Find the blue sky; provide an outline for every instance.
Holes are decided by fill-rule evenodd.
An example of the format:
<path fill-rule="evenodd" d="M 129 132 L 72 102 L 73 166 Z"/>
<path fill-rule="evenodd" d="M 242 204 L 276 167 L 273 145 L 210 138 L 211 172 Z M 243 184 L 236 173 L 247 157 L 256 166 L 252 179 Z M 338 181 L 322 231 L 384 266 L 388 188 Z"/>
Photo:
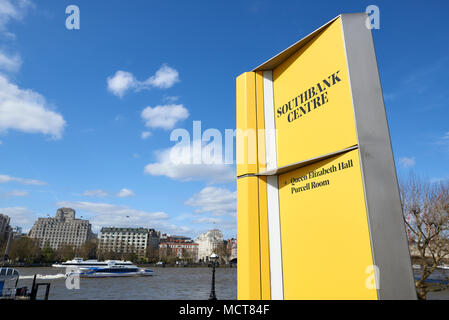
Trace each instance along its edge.
<path fill-rule="evenodd" d="M 183 128 L 192 133 L 192 121 L 201 121 L 202 129 L 215 128 L 221 131 L 235 127 L 235 77 L 255 67 L 341 13 L 363 12 L 368 5 L 375 4 L 380 8 L 380 29 L 373 32 L 395 159 L 400 176 L 412 169 L 430 180 L 448 179 L 449 135 L 448 85 L 449 49 L 446 21 L 449 5 L 446 1 L 319 1 L 131 1 L 62 1 L 0 0 L 0 211 L 12 217 L 12 223 L 28 230 L 38 216 L 53 216 L 58 207 L 66 205 L 77 209 L 77 215 L 90 219 L 96 232 L 103 226 L 137 226 L 152 227 L 165 232 L 195 237 L 213 227 L 221 228 L 226 237 L 236 237 L 234 166 L 225 164 L 206 167 L 169 167 L 166 162 L 166 153 L 175 143 L 169 139 L 173 128 Z M 79 6 L 81 21 L 80 30 L 66 30 L 66 6 L 72 4 Z"/>

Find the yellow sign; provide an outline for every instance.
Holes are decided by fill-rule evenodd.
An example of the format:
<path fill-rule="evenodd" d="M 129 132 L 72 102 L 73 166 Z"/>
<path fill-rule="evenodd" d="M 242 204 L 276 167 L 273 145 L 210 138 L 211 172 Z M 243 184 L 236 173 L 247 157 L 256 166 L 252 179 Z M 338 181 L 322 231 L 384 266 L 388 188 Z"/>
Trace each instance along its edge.
<path fill-rule="evenodd" d="M 247 72 L 237 77 L 237 183 L 238 299 L 415 299 L 416 295 L 402 215 L 390 140 L 371 33 L 366 27 L 366 14 L 345 14 L 339 16 L 251 72 Z"/>
<path fill-rule="evenodd" d="M 289 299 L 378 299 L 375 288 L 366 286 L 366 269 L 374 264 L 372 259 L 369 231 L 360 166 L 357 149 L 344 154 L 312 164 L 279 176 L 279 193 L 284 285 L 284 298 Z"/>
<path fill-rule="evenodd" d="M 340 19 L 338 19 L 326 28 L 321 35 L 299 50 L 273 70 L 273 83 L 275 115 L 275 124 L 277 131 L 278 167 L 313 158 L 357 145 L 357 140 L 352 103 L 349 78 Z"/>

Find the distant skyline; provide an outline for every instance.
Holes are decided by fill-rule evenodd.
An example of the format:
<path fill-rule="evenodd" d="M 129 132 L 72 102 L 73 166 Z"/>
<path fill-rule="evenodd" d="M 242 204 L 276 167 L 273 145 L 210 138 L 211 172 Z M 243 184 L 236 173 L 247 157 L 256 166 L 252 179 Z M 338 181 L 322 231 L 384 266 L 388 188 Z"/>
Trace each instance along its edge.
<path fill-rule="evenodd" d="M 91 222 L 95 233 L 103 227 L 144 227 L 193 238 L 213 228 L 221 229 L 225 238 L 236 237 L 236 190 L 235 165 L 224 162 L 213 165 L 172 165 L 168 156 L 176 142 L 170 140 L 171 131 L 179 127 L 193 133 L 193 121 L 201 121 L 202 131 L 213 127 L 221 132 L 235 128 L 235 78 L 265 61 L 341 13 L 362 12 L 373 2 L 349 0 L 344 2 L 326 1 L 319 3 L 292 1 L 237 1 L 157 2 L 138 0 L 129 3 L 122 1 L 70 1 L 0 0 L 0 212 L 11 217 L 11 226 L 21 226 L 26 233 L 38 217 L 54 216 L 58 207 L 70 207 Z M 397 171 L 400 178 L 412 170 L 432 181 L 448 180 L 449 136 L 448 79 L 445 74 L 449 67 L 446 19 L 449 5 L 446 1 L 408 2 L 376 1 L 380 11 L 380 30 L 373 30 L 373 34 Z M 68 30 L 65 25 L 68 5 L 77 5 L 80 10 L 80 30 Z"/>

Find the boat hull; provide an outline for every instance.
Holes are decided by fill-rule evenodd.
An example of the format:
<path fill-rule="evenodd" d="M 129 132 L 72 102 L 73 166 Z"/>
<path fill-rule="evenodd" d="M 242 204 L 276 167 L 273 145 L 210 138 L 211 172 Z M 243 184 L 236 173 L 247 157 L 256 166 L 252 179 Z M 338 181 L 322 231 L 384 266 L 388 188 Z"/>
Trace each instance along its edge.
<path fill-rule="evenodd" d="M 136 272 L 126 273 L 104 273 L 98 272 L 100 273 L 86 274 L 81 273 L 78 275 L 82 278 L 101 278 L 120 277 L 132 277 L 151 276 L 154 274 L 151 272 L 140 272 L 134 273 Z"/>

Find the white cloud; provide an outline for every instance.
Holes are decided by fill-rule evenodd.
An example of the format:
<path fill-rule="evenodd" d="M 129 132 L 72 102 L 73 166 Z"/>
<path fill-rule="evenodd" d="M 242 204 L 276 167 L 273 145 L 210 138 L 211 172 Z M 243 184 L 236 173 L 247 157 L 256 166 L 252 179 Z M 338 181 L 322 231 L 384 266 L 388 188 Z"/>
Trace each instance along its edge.
<path fill-rule="evenodd" d="M 142 119 L 145 121 L 145 125 L 150 128 L 160 128 L 168 130 L 173 128 L 177 122 L 184 120 L 188 118 L 189 114 L 188 110 L 181 104 L 171 104 L 169 105 L 158 105 L 153 108 L 149 106 L 144 109 L 141 114 Z"/>
<path fill-rule="evenodd" d="M 165 96 L 164 95 L 163 100 L 168 102 L 173 103 L 179 100 L 179 97 L 177 96 Z"/>
<path fill-rule="evenodd" d="M 6 208 L 0 208 L 0 213 L 4 214 L 10 217 L 11 218 L 10 225 L 14 226 L 18 226 L 22 227 L 25 232 L 31 228 L 34 223 L 36 219 L 36 216 L 33 211 L 30 210 L 24 207 L 10 207 Z"/>
<path fill-rule="evenodd" d="M 230 191 L 229 189 L 210 186 L 204 188 L 199 192 L 193 195 L 190 199 L 185 202 L 186 205 L 196 207 L 195 214 L 185 217 L 187 218 L 192 217 L 191 224 L 207 225 L 211 228 L 216 228 L 229 231 L 230 233 L 235 234 L 236 230 L 236 216 L 237 206 L 236 208 L 237 195 L 236 191 Z"/>
<path fill-rule="evenodd" d="M 175 83 L 179 81 L 179 75 L 178 71 L 164 64 L 161 67 L 156 73 L 155 75 L 147 79 L 144 83 L 146 85 L 153 86 L 159 88 L 163 88 L 163 89 L 172 87 Z"/>
<path fill-rule="evenodd" d="M 119 97 L 123 97 L 128 90 L 132 90 L 137 91 L 150 89 L 154 87 L 157 88 L 166 89 L 172 87 L 175 83 L 179 81 L 179 75 L 178 71 L 164 64 L 156 71 L 155 75 L 151 76 L 144 81 L 137 80 L 133 74 L 127 71 L 119 70 L 112 76 L 107 78 L 107 87 L 110 92 L 115 95 Z"/>
<path fill-rule="evenodd" d="M 125 94 L 127 90 L 135 86 L 136 80 L 134 77 L 131 73 L 119 70 L 120 71 L 117 71 L 113 77 L 108 77 L 107 80 L 108 90 L 114 94 L 115 95 L 121 97 Z"/>
<path fill-rule="evenodd" d="M 19 70 L 22 63 L 22 61 L 19 55 L 17 54 L 13 56 L 8 56 L 0 51 L 0 69 L 12 72 L 15 72 Z"/>
<path fill-rule="evenodd" d="M 29 89 L 21 89 L 16 85 L 12 83 L 4 76 L 0 74 L 0 132 L 12 129 L 28 133 L 40 133 L 51 136 L 56 139 L 60 139 L 66 123 L 62 116 L 58 113 L 52 111 L 47 107 L 45 99 L 42 95 Z"/>
<path fill-rule="evenodd" d="M 237 229 L 236 231 L 237 225 L 237 220 L 235 217 L 234 219 L 221 222 L 218 227 L 224 230 L 227 230 L 232 231 L 232 232 L 235 236 Z M 235 237 L 234 235 L 233 237 Z"/>
<path fill-rule="evenodd" d="M 118 227 L 137 227 L 152 228 L 173 234 L 180 234 L 189 233 L 193 230 L 190 227 L 174 224 L 169 221 L 170 218 L 168 214 L 164 212 L 148 212 L 146 211 L 133 209 L 127 206 L 104 203 L 83 202 L 61 201 L 55 204 L 59 207 L 69 207 L 74 209 L 77 211 L 77 215 L 83 215 L 84 219 L 88 219 L 92 225 L 94 232 L 99 232 L 102 227 L 109 227 L 113 226 Z"/>
<path fill-rule="evenodd" d="M 149 227 L 169 218 L 169 215 L 164 212 L 149 212 L 141 210 L 132 209 L 127 206 L 104 203 L 82 202 L 61 201 L 55 204 L 59 207 L 68 207 L 90 214 L 89 221 L 97 228 L 110 226 L 123 227 L 136 226 Z"/>
<path fill-rule="evenodd" d="M 127 197 L 131 197 L 135 196 L 135 193 L 131 190 L 124 188 L 122 189 L 121 189 L 119 193 L 118 192 L 117 197 L 122 198 Z"/>
<path fill-rule="evenodd" d="M 210 186 L 203 188 L 199 193 L 194 194 L 185 204 L 191 206 L 196 207 L 200 207 L 194 212 L 201 213 L 206 212 L 211 213 L 216 216 L 227 214 L 234 215 L 237 209 L 236 207 L 237 195 L 236 191 L 233 192 L 225 188 L 221 188 Z"/>
<path fill-rule="evenodd" d="M 211 164 L 200 163 L 196 164 L 193 160 L 199 158 L 203 160 L 208 146 L 201 148 L 201 151 L 195 150 L 198 148 L 190 148 L 190 146 L 179 146 L 179 144 L 170 148 L 156 152 L 157 162 L 146 165 L 144 169 L 144 173 L 156 176 L 166 176 L 172 179 L 184 181 L 201 180 L 205 180 L 214 183 L 223 183 L 235 181 L 235 171 L 231 165 L 224 164 L 223 162 L 215 162 Z"/>
<path fill-rule="evenodd" d="M 449 131 L 448 131 L 441 136 L 435 139 L 436 140 L 432 143 L 440 149 L 440 151 L 449 151 Z"/>
<path fill-rule="evenodd" d="M 107 197 L 108 195 L 109 194 L 105 191 L 100 189 L 96 190 L 88 190 L 84 191 L 83 196 L 98 197 Z"/>
<path fill-rule="evenodd" d="M 143 132 L 141 133 L 141 137 L 142 139 L 146 139 L 152 135 L 152 133 L 148 131 Z"/>
<path fill-rule="evenodd" d="M 214 224 L 221 223 L 222 221 L 222 219 L 217 218 L 205 217 L 201 217 L 203 218 L 199 218 L 191 222 L 195 223 L 202 224 L 204 223 L 209 224 Z"/>
<path fill-rule="evenodd" d="M 26 179 L 17 177 L 13 177 L 8 175 L 1 175 L 0 173 L 0 183 L 16 182 L 21 184 L 28 185 L 46 185 L 46 182 L 41 181 L 32 179 Z"/>
<path fill-rule="evenodd" d="M 211 228 L 230 231 L 231 234 L 235 234 L 231 237 L 235 237 L 237 223 L 235 218 L 231 219 L 224 220 L 219 218 L 209 217 L 201 217 L 203 218 L 199 218 L 192 221 L 193 224 L 204 225 L 208 225 L 208 229 L 210 230 Z M 203 230 L 201 233 L 205 232 L 207 230 Z"/>
<path fill-rule="evenodd" d="M 449 145 L 449 132 L 446 132 L 442 137 L 437 140 L 436 144 L 441 145 Z"/>
<path fill-rule="evenodd" d="M 30 0 L 0 0 L 0 30 L 8 36 L 11 37 L 15 37 L 14 34 L 9 33 L 6 29 L 7 23 L 11 20 L 21 20 L 24 16 L 28 8 L 34 6 Z"/>
<path fill-rule="evenodd" d="M 401 167 L 406 168 L 413 167 L 416 163 L 414 158 L 407 157 L 403 157 L 399 159 L 399 163 Z"/>
<path fill-rule="evenodd" d="M 441 177 L 437 178 L 434 178 L 430 179 L 430 182 L 433 183 L 442 183 L 449 180 L 449 177 Z"/>
<path fill-rule="evenodd" d="M 189 227 L 181 225 L 177 225 L 163 221 L 159 222 L 157 222 L 151 226 L 150 227 L 158 229 L 164 232 L 165 233 L 171 234 L 184 235 L 191 234 L 193 230 Z"/>
<path fill-rule="evenodd" d="M 13 191 L 3 193 L 4 196 L 9 197 L 22 197 L 30 195 L 28 191 L 16 190 L 11 190 Z"/>

